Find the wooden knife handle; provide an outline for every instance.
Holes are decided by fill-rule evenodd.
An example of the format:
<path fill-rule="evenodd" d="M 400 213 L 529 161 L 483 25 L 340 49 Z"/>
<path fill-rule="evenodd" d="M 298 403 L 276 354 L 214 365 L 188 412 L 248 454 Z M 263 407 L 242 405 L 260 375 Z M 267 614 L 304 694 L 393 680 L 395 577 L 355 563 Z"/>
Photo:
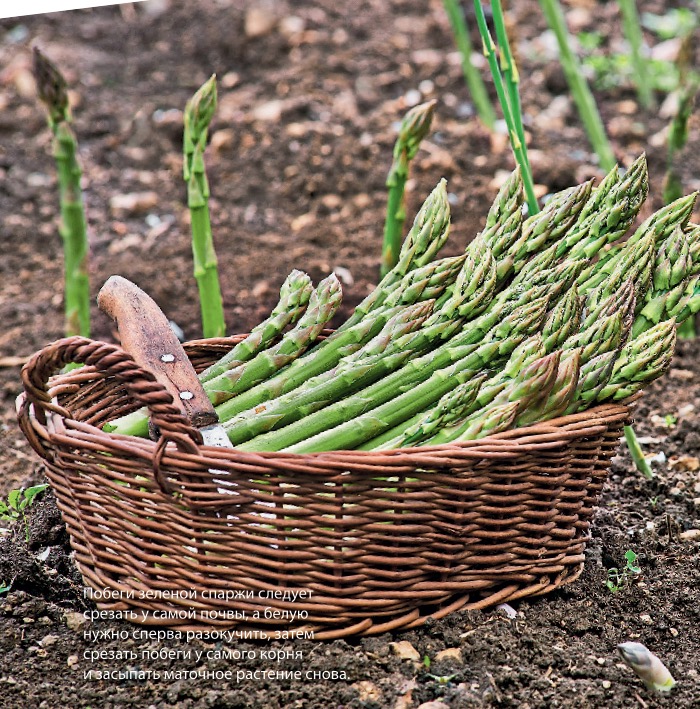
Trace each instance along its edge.
<path fill-rule="evenodd" d="M 152 298 L 132 282 L 120 276 L 111 276 L 100 290 L 97 300 L 99 307 L 116 321 L 120 336 L 122 348 L 128 352 L 141 367 L 151 372 L 173 397 L 175 404 L 180 406 L 195 428 L 199 428 L 216 423 L 218 417 L 179 341 L 172 330 L 166 317 Z"/>

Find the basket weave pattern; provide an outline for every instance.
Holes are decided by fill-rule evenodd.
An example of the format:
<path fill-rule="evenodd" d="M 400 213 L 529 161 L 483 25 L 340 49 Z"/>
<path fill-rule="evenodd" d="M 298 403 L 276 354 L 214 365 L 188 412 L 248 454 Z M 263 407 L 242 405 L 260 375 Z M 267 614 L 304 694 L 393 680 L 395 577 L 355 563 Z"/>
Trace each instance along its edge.
<path fill-rule="evenodd" d="M 179 414 L 165 390 L 118 347 L 73 336 L 56 342 L 34 355 L 22 372 L 25 391 L 17 403 L 21 429 L 44 460 L 86 585 L 96 590 L 115 589 L 122 597 L 97 603 L 101 609 L 149 611 L 138 621 L 186 629 L 208 627 L 306 628 L 320 639 L 414 627 L 462 608 L 476 608 L 549 592 L 580 575 L 591 516 L 630 411 L 623 405 L 603 405 L 589 411 L 471 442 L 384 452 L 341 451 L 315 454 L 255 453 L 201 446 L 201 435 Z M 102 424 L 146 404 L 162 435 L 158 442 L 104 433 Z M 240 338 L 191 342 L 185 348 L 198 370 L 216 360 Z M 305 590 L 304 598 L 292 600 L 265 591 Z M 188 618 L 162 618 L 162 611 L 195 610 Z M 52 377 L 68 362 L 85 362 L 85 367 Z M 196 599 L 165 597 L 194 589 Z M 294 613 L 262 617 L 264 608 Z M 225 598 L 227 591 L 241 591 L 240 598 Z M 245 620 L 231 620 L 236 610 Z M 146 590 L 155 598 L 138 598 Z M 222 491 L 222 478 L 232 486 Z"/>

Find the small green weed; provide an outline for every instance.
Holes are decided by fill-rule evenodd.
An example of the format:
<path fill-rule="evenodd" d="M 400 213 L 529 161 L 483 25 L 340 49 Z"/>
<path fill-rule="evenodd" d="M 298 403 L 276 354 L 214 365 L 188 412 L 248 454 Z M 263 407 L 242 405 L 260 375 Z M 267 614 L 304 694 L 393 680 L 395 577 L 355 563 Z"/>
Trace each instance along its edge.
<path fill-rule="evenodd" d="M 9 492 L 7 501 L 0 500 L 0 520 L 14 521 L 21 518 L 24 522 L 25 526 L 25 537 L 28 542 L 29 530 L 28 521 L 26 517 L 26 509 L 32 505 L 38 495 L 44 492 L 49 485 L 45 483 L 24 489 L 15 489 Z"/>
<path fill-rule="evenodd" d="M 612 53 L 606 51 L 604 35 L 598 30 L 582 32 L 576 35 L 582 54 L 582 63 L 589 73 L 596 88 L 600 90 L 608 90 L 633 83 L 634 75 L 634 67 L 630 53 Z M 675 38 L 685 38 L 696 30 L 698 23 L 698 12 L 686 8 L 670 9 L 663 16 L 645 12 L 641 17 L 642 26 L 663 41 Z M 667 94 L 679 88 L 681 80 L 680 72 L 676 62 L 651 58 L 647 58 L 646 62 L 651 83 L 654 90 Z M 700 3 L 695 4 L 700 8 Z"/>
<path fill-rule="evenodd" d="M 637 564 L 638 555 L 633 551 L 629 550 L 624 554 L 626 562 L 622 569 L 616 568 L 611 568 L 607 570 L 608 578 L 605 583 L 606 586 L 611 593 L 615 593 L 622 589 L 633 575 L 641 574 L 641 569 Z"/>

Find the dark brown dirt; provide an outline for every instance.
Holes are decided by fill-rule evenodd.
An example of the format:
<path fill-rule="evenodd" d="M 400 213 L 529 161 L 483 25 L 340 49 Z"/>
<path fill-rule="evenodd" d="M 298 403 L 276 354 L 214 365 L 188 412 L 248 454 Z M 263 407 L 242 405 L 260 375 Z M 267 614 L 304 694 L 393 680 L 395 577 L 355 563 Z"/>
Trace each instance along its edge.
<path fill-rule="evenodd" d="M 408 201 L 410 215 L 440 177 L 447 177 L 453 203 L 452 253 L 457 253 L 478 230 L 496 190 L 495 174 L 513 167 L 507 144 L 474 121 L 440 1 L 263 2 L 236 0 L 173 1 L 167 13 L 150 15 L 145 4 L 0 21 L 0 323 L 0 492 L 41 481 L 41 469 L 14 422 L 14 400 L 20 390 L 19 369 L 5 358 L 26 356 L 62 334 L 60 241 L 55 228 L 55 179 L 43 111 L 37 106 L 29 72 L 30 49 L 35 43 L 64 68 L 72 87 L 87 195 L 93 293 L 115 272 L 145 287 L 191 339 L 200 336 L 179 155 L 182 105 L 212 71 L 221 78 L 221 99 L 208 156 L 214 226 L 229 329 L 238 333 L 255 325 L 274 303 L 279 286 L 292 267 L 304 268 L 316 280 L 335 268 L 347 269 L 343 315 L 375 284 L 385 199 L 384 181 L 398 121 L 413 89 L 440 100 L 434 132 L 414 163 Z M 700 528 L 700 344 L 682 342 L 671 374 L 652 386 L 635 413 L 646 451 L 665 454 L 651 482 L 634 472 L 625 449 L 615 460 L 594 525 L 584 574 L 575 584 L 545 598 L 519 602 L 515 620 L 500 611 L 457 613 L 422 630 L 355 641 L 239 644 L 144 640 L 130 636 L 136 626 L 102 621 L 78 627 L 81 610 L 89 609 L 52 496 L 43 499 L 0 539 L 0 580 L 13 586 L 0 600 L 0 707 L 19 707 L 249 707 L 348 708 L 523 707 L 699 706 L 700 544 L 685 533 Z M 573 107 L 560 99 L 567 93 L 558 64 L 547 57 L 546 27 L 535 2 L 514 3 L 524 105 L 536 181 L 550 192 L 599 174 Z M 637 107 L 633 90 L 625 85 L 597 96 L 618 157 L 624 165 L 646 149 L 653 183 L 647 211 L 660 207 L 665 148 L 659 136 L 667 120 Z M 653 696 L 618 658 L 615 644 L 627 640 L 643 641 L 665 661 L 678 682 L 670 701 Z M 580 0 L 570 4 L 582 29 L 599 29 L 620 43 L 616 4 Z M 698 121 L 692 118 L 689 144 L 679 161 L 686 190 L 700 187 Z M 642 571 L 614 594 L 604 586 L 608 568 L 622 566 L 627 549 L 636 551 Z M 235 674 L 271 669 L 306 672 L 345 672 L 344 679 L 270 680 Z M 109 207 L 115 194 L 156 191 L 157 203 L 122 212 Z M 246 10 L 262 6 L 275 20 L 260 37 L 245 36 Z M 143 672 L 233 671 L 233 679 L 145 678 Z M 186 659 L 185 652 L 246 650 L 244 659 Z M 409 641 L 426 663 L 399 659 L 389 643 Z M 94 337 L 114 340 L 109 321 L 94 308 Z M 85 632 L 126 632 L 128 640 L 86 638 Z M 122 678 L 87 679 L 89 670 L 121 670 Z M 269 650 L 293 650 L 302 654 L 279 662 L 269 658 Z M 659 12 L 672 4 L 649 0 L 640 9 Z M 441 650 L 457 648 L 461 657 L 436 658 Z M 84 652 L 108 653 L 92 662 Z M 127 650 L 139 659 L 118 659 Z"/>

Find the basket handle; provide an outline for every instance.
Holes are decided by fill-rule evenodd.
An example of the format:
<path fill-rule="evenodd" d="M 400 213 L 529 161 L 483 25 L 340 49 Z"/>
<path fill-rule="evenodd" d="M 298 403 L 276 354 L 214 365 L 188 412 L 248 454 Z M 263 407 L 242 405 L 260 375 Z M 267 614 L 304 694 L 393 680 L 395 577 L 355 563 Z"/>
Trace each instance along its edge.
<path fill-rule="evenodd" d="M 113 377 L 124 385 L 130 397 L 137 403 L 148 408 L 152 423 L 159 428 L 161 434 L 154 458 L 154 474 L 159 487 L 167 494 L 171 491 L 160 471 L 160 463 L 168 442 L 173 442 L 182 452 L 199 454 L 198 446 L 203 442 L 201 433 L 190 425 L 188 420 L 173 403 L 172 397 L 151 373 L 138 366 L 131 356 L 118 346 L 78 336 L 59 339 L 33 355 L 23 368 L 21 374 L 25 395 L 18 411 L 20 426 L 34 448 L 41 454 L 43 446 L 29 424 L 29 407 L 33 406 L 34 416 L 42 425 L 46 425 L 46 413 L 51 412 L 67 419 L 73 418 L 69 411 L 52 400 L 48 390 L 48 379 L 70 363 L 81 363 L 92 366 L 105 375 Z"/>

